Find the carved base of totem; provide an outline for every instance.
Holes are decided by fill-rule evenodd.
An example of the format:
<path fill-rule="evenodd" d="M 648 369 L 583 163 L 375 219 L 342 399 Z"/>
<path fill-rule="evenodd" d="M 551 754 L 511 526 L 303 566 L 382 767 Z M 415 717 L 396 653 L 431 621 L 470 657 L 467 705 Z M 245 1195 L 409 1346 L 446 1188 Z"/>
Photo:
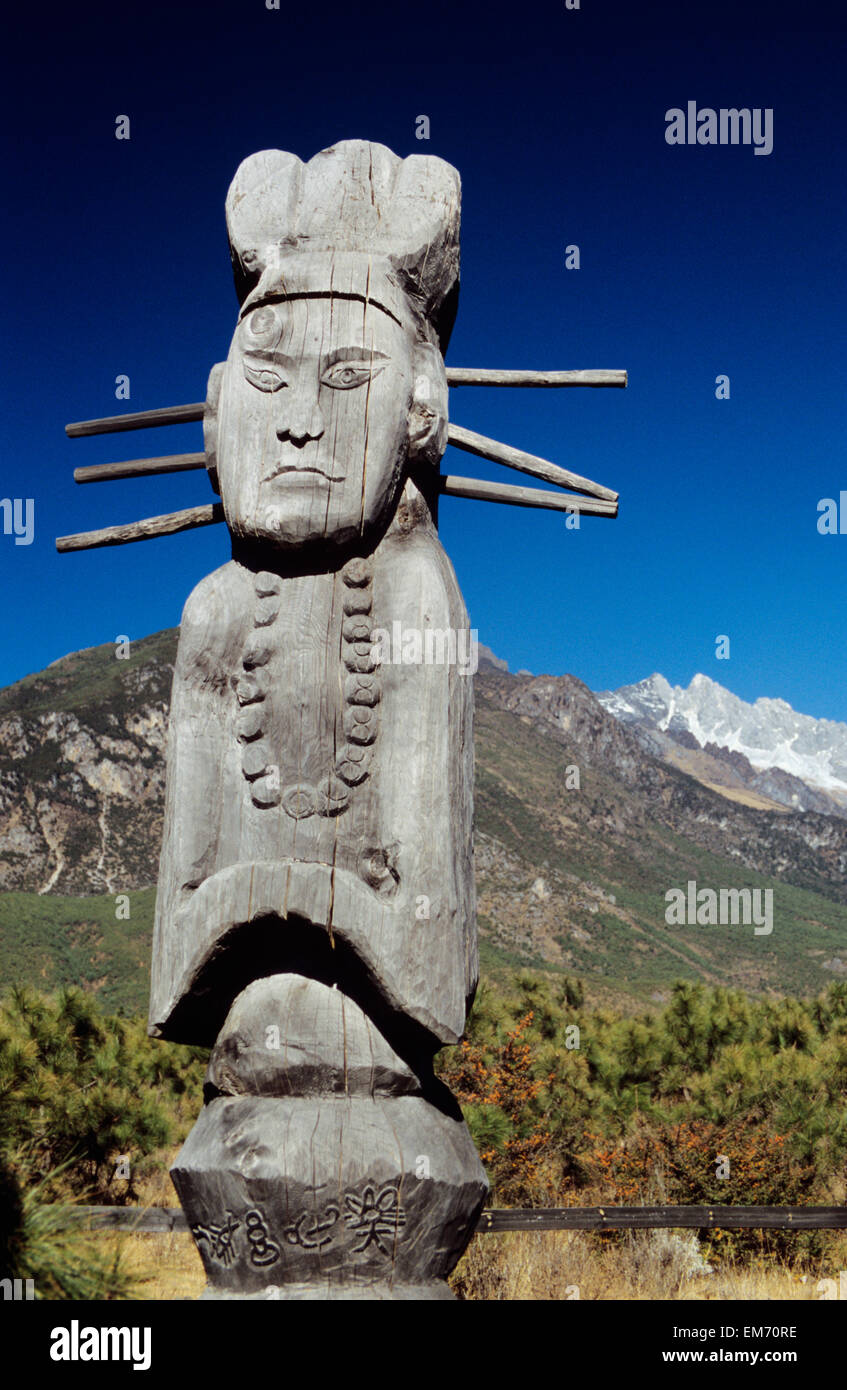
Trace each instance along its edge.
<path fill-rule="evenodd" d="M 445 1281 L 472 1236 L 489 1185 L 454 1097 L 433 1078 L 425 1050 L 417 1052 L 398 1034 L 396 1049 L 362 1006 L 338 987 L 295 973 L 282 973 L 252 982 L 234 1001 L 211 1055 L 206 1080 L 207 1104 L 170 1172 L 209 1278 L 205 1298 L 363 1299 L 440 1299 L 453 1297 Z"/>
<path fill-rule="evenodd" d="M 489 1186 L 466 1125 L 420 1096 L 283 1097 L 219 1095 L 206 1105 L 170 1172 L 209 1279 L 206 1298 L 376 1299 L 451 1298 L 446 1281 L 472 1235 Z"/>

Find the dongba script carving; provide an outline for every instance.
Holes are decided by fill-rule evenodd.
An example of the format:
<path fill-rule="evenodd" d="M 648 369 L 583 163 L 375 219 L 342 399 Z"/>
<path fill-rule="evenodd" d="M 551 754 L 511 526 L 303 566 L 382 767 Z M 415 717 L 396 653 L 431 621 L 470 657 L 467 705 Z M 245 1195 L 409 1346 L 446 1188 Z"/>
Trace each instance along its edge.
<path fill-rule="evenodd" d="M 241 1223 L 233 1217 L 233 1213 L 227 1210 L 227 1220 L 223 1225 L 211 1224 L 196 1224 L 191 1227 L 191 1233 L 198 1244 L 201 1239 L 207 1239 L 209 1243 L 211 1256 L 228 1266 L 234 1259 L 233 1238 Z"/>
<path fill-rule="evenodd" d="M 287 1242 L 307 1250 L 321 1249 L 332 1241 L 332 1229 L 341 1214 L 336 1206 L 328 1206 L 320 1216 L 312 1212 L 304 1212 L 296 1221 L 286 1228 L 284 1234 Z"/>
<path fill-rule="evenodd" d="M 190 1229 L 196 1241 L 208 1239 L 211 1256 L 229 1266 L 238 1253 L 234 1239 L 235 1233 L 244 1225 L 249 1248 L 249 1257 L 252 1265 L 260 1267 L 272 1264 L 280 1257 L 280 1247 L 270 1236 L 266 1220 L 258 1209 L 250 1208 L 244 1215 L 243 1222 L 230 1211 L 226 1211 L 227 1221 L 223 1224 L 195 1224 Z"/>
<path fill-rule="evenodd" d="M 345 1194 L 345 1222 L 363 1238 L 354 1248 L 354 1252 L 363 1252 L 373 1243 L 386 1257 L 392 1253 L 391 1248 L 383 1244 L 383 1236 L 396 1240 L 399 1230 L 405 1225 L 406 1215 L 399 1203 L 399 1191 L 396 1186 L 386 1185 L 376 1194 L 373 1186 L 367 1185 L 361 1198 L 352 1193 Z"/>
<path fill-rule="evenodd" d="M 278 1260 L 280 1255 L 280 1247 L 270 1236 L 266 1222 L 260 1211 L 254 1208 L 249 1210 L 246 1214 L 245 1220 L 247 1239 L 251 1246 L 250 1259 L 253 1265 L 260 1267 L 272 1264 Z"/>
<path fill-rule="evenodd" d="M 392 1249 L 382 1242 L 387 1237 L 393 1243 L 406 1223 L 406 1214 L 399 1202 L 398 1186 L 386 1185 L 377 1192 L 374 1185 L 368 1184 L 361 1195 L 351 1191 L 344 1194 L 344 1222 L 359 1239 L 353 1247 L 354 1253 L 361 1253 L 373 1245 L 385 1256 L 392 1255 Z M 284 1232 L 286 1242 L 306 1250 L 316 1250 L 327 1247 L 340 1232 L 337 1228 L 340 1212 L 336 1205 L 330 1204 L 320 1212 L 304 1212 Z"/>

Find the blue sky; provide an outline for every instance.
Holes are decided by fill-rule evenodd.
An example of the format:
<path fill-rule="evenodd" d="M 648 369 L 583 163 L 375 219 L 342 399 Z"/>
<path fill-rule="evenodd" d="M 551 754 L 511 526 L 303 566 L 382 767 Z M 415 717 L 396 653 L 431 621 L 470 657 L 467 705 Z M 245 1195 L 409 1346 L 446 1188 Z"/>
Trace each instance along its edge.
<path fill-rule="evenodd" d="M 713 4 L 627 6 L 583 0 L 580 12 L 546 0 L 512 13 L 479 4 L 376 5 L 267 10 L 261 0 L 171 6 L 137 3 L 44 8 L 14 22 L 3 102 L 4 177 L 11 208 L 5 238 L 3 496 L 35 499 L 35 543 L 25 547 L 0 534 L 3 594 L 0 682 L 6 684 L 74 649 L 175 625 L 192 585 L 229 556 L 224 528 L 91 553 L 57 556 L 54 536 L 178 509 L 211 499 L 204 474 L 80 487 L 71 481 L 74 466 L 202 447 L 200 425 L 78 441 L 64 438 L 66 421 L 203 399 L 208 368 L 225 355 L 236 315 L 222 204 L 239 160 L 260 147 L 292 150 L 304 159 L 341 138 L 372 138 L 400 154 L 435 153 L 456 165 L 463 179 L 462 293 L 448 366 L 626 367 L 627 391 L 453 390 L 451 419 L 533 452 L 620 490 L 620 517 L 567 530 L 560 515 L 445 499 L 440 530 L 480 636 L 515 669 L 574 674 L 598 690 L 660 672 L 683 685 L 701 670 L 746 699 L 779 695 L 804 712 L 847 721 L 845 576 L 847 537 L 817 534 L 817 501 L 845 489 L 845 154 L 842 134 L 845 17 L 805 18 L 803 9 Z M 692 100 L 702 107 L 772 107 L 775 149 L 668 146 L 664 112 Z M 443 471 L 525 484 L 526 478 L 449 449 Z M 130 376 L 131 401 L 115 401 L 115 376 Z M 116 115 L 131 116 L 131 140 L 114 139 Z M 580 245 L 581 269 L 565 269 L 565 246 Z M 417 115 L 430 116 L 431 140 L 415 140 Z M 716 635 L 730 635 L 730 660 L 715 659 Z M 715 399 L 715 377 L 730 376 L 730 400 Z"/>

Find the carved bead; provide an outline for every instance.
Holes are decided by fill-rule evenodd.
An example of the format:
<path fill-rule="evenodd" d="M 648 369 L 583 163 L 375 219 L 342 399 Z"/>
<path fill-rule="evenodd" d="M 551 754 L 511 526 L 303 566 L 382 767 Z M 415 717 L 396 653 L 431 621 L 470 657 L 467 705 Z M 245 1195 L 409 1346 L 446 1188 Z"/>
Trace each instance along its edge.
<path fill-rule="evenodd" d="M 344 662 L 348 670 L 353 672 L 366 673 L 373 672 L 378 664 L 370 643 L 364 642 L 347 645 L 344 652 Z"/>
<path fill-rule="evenodd" d="M 246 742 L 258 736 L 262 729 L 263 712 L 258 705 L 254 704 L 240 709 L 236 716 L 236 730 L 239 741 Z"/>
<path fill-rule="evenodd" d="M 304 782 L 280 789 L 278 768 L 267 763 L 268 749 L 262 738 L 267 715 L 260 707 L 269 690 L 266 668 L 275 650 L 267 635 L 255 630 L 247 640 L 242 654 L 243 676 L 233 681 L 240 706 L 236 719 L 237 738 L 242 746 L 242 766 L 245 778 L 251 783 L 251 796 L 256 806 L 282 805 L 287 815 L 302 820 L 316 814 L 327 817 L 339 815 L 349 807 L 350 789 L 369 776 L 371 749 L 378 728 L 375 707 L 381 698 L 371 639 L 372 567 L 368 561 L 358 558 L 350 562 L 341 573 L 346 587 L 343 599 L 342 656 L 350 676 L 346 678 L 343 723 L 347 744 L 339 751 L 334 773 L 324 777 L 316 787 Z M 271 626 L 280 612 L 281 579 L 267 570 L 255 576 L 256 605 L 254 611 L 254 629 Z"/>
<path fill-rule="evenodd" d="M 351 590 L 345 594 L 343 601 L 343 611 L 345 615 L 366 614 L 370 612 L 372 605 L 372 596 L 367 590 Z"/>
<path fill-rule="evenodd" d="M 273 595 L 278 595 L 281 591 L 281 580 L 278 576 L 270 572 L 261 572 L 256 575 L 255 582 L 255 591 L 258 597 L 262 598 Z"/>
<path fill-rule="evenodd" d="M 358 587 L 370 584 L 372 577 L 372 569 L 368 562 L 362 558 L 354 558 L 343 568 L 342 577 L 345 584 L 351 587 Z"/>
<path fill-rule="evenodd" d="M 315 788 L 308 784 L 300 784 L 286 788 L 282 796 L 282 805 L 285 812 L 294 819 L 305 819 L 315 814 L 316 806 L 316 793 Z"/>
<path fill-rule="evenodd" d="M 235 687 L 239 704 L 244 705 L 263 700 L 266 694 L 266 687 L 264 682 L 253 672 L 243 674 L 238 680 Z"/>
<path fill-rule="evenodd" d="M 270 595 L 258 599 L 254 612 L 254 624 L 258 627 L 268 626 L 275 621 L 279 613 L 279 602 L 276 596 Z"/>
<path fill-rule="evenodd" d="M 344 689 L 345 699 L 348 704 L 374 706 L 379 702 L 381 697 L 378 676 L 361 673 L 356 673 L 347 677 Z"/>
<path fill-rule="evenodd" d="M 362 744 L 369 744 L 373 742 L 376 736 L 377 723 L 375 709 L 362 706 L 355 706 L 345 712 L 343 724 L 345 736 L 352 742 Z"/>
<path fill-rule="evenodd" d="M 342 626 L 342 635 L 345 641 L 356 643 L 368 642 L 370 638 L 372 625 L 371 621 L 367 616 L 357 615 L 345 619 Z"/>
<path fill-rule="evenodd" d="M 261 667 L 267 664 L 272 654 L 272 648 L 258 634 L 249 640 L 245 647 L 242 659 L 242 663 L 246 670 L 250 670 L 256 667 Z"/>
<path fill-rule="evenodd" d="M 268 769 L 268 752 L 267 747 L 262 741 L 246 745 L 242 753 L 242 767 L 244 775 L 249 781 L 266 773 Z"/>
<path fill-rule="evenodd" d="M 336 773 L 348 786 L 355 786 L 365 780 L 369 774 L 372 748 L 361 746 L 348 746 L 343 749 L 336 762 Z"/>
<path fill-rule="evenodd" d="M 326 817 L 338 815 L 346 809 L 349 803 L 350 795 L 348 789 L 341 780 L 336 777 L 326 777 L 317 786 L 317 809 L 319 814 Z"/>
<path fill-rule="evenodd" d="M 265 775 L 260 777 L 253 782 L 251 788 L 251 794 L 254 804 L 262 808 L 267 808 L 279 805 L 281 798 L 281 793 L 279 785 L 278 773 L 274 770 Z"/>

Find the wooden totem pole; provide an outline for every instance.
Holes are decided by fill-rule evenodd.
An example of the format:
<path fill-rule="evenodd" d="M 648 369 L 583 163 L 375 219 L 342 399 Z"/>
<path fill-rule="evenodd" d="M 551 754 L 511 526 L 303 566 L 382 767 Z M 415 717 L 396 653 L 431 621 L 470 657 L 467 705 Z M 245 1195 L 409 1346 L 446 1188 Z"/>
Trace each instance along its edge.
<path fill-rule="evenodd" d="M 118 543 L 225 519 L 233 558 L 194 588 L 183 613 L 170 712 L 165 819 L 153 951 L 150 1030 L 154 1036 L 212 1047 L 201 1115 L 170 1171 L 208 1275 L 208 1298 L 450 1298 L 447 1277 L 475 1229 L 488 1184 L 456 1101 L 433 1074 L 433 1055 L 461 1038 L 478 978 L 472 846 L 472 681 L 455 654 L 468 650 L 469 623 L 455 575 L 436 533 L 439 493 L 615 516 L 617 494 L 546 462 L 448 425 L 447 386 L 451 384 L 624 385 L 625 373 L 445 372 L 444 359 L 458 296 L 460 183 L 456 171 L 436 157 L 399 158 L 380 145 L 348 140 L 303 162 L 277 150 L 253 155 L 238 169 L 227 199 L 227 221 L 240 313 L 227 360 L 212 369 L 205 404 L 67 427 L 75 435 L 203 417 L 205 453 L 78 470 L 79 481 L 205 466 L 220 504 L 60 541 L 60 549 Z M 441 477 L 438 466 L 449 438 L 454 444 L 588 495 L 592 499 Z"/>

